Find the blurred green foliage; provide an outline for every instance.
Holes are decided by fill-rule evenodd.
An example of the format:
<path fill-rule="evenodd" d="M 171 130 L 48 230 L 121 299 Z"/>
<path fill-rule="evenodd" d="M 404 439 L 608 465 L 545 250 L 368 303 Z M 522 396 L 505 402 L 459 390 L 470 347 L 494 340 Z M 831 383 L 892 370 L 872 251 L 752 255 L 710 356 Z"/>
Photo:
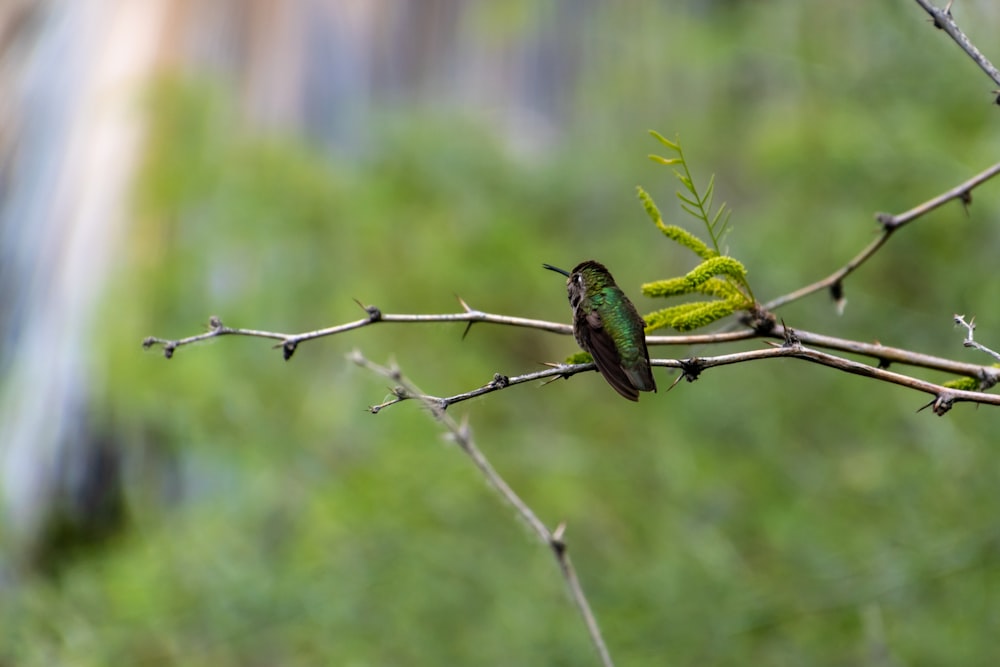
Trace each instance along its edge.
<path fill-rule="evenodd" d="M 697 261 L 651 226 L 633 192 L 639 182 L 659 201 L 668 224 L 690 224 L 670 202 L 677 183 L 648 159 L 650 126 L 681 137 L 699 180 L 715 171 L 717 194 L 734 208 L 728 251 L 745 263 L 757 298 L 766 300 L 835 270 L 875 235 L 874 211 L 901 212 L 994 163 L 1000 144 L 986 79 L 908 4 L 727 3 L 716 10 L 610 9 L 575 29 L 590 48 L 561 147 L 541 161 L 511 157 L 489 127 L 454 112 L 385 111 L 372 150 L 362 158 L 321 154 L 296 137 L 262 137 L 239 127 L 224 88 L 187 81 L 162 83 L 149 103 L 153 140 L 137 193 L 134 235 L 98 334 L 106 394 L 98 418 L 129 444 L 132 527 L 113 544 L 75 561 L 56 578 L 27 581 L 0 603 L 0 665 L 284 665 L 595 664 L 593 652 L 552 560 L 416 404 L 404 404 L 370 417 L 363 410 L 386 395 L 385 382 L 343 361 L 355 346 L 377 361 L 393 358 L 428 393 L 452 394 L 575 352 L 571 338 L 477 324 L 463 342 L 461 325 L 379 325 L 303 345 L 288 364 L 263 340 L 229 338 L 179 351 L 171 361 L 138 350 L 143 335 L 188 336 L 216 313 L 229 325 L 294 332 L 365 317 L 352 298 L 391 312 L 455 312 L 457 293 L 477 309 L 568 321 L 563 285 L 539 266 L 599 258 L 637 302 L 640 282 L 686 273 Z M 943 418 L 915 412 L 926 397 L 790 359 L 719 369 L 634 405 L 619 399 L 595 373 L 540 387 L 522 385 L 457 407 L 498 470 L 551 527 L 565 519 L 571 554 L 618 664 L 798 665 L 891 664 L 994 664 L 1000 621 L 996 411 L 960 406 Z M 953 204 L 908 227 L 847 282 L 844 317 L 819 295 L 780 312 L 792 326 L 980 362 L 951 327 L 951 313 L 976 314 L 983 337 L 1000 332 L 996 185 L 979 189 L 968 213 Z M 686 356 L 719 350 L 654 349 L 653 356 Z"/>

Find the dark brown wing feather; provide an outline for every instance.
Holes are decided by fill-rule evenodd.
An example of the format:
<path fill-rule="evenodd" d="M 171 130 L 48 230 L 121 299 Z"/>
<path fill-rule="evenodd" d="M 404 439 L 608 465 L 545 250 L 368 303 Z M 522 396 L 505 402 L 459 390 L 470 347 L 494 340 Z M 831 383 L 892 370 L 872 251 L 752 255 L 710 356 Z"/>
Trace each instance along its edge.
<path fill-rule="evenodd" d="M 578 342 L 583 349 L 591 354 L 599 372 L 618 393 L 629 400 L 638 401 L 638 391 L 622 368 L 620 357 L 613 339 L 603 326 L 599 313 L 595 310 L 589 313 L 577 315 L 584 320 L 575 327 Z"/>
<path fill-rule="evenodd" d="M 642 342 L 642 357 L 631 371 L 626 371 L 631 384 L 640 391 L 650 391 L 655 393 L 657 389 L 649 359 L 648 349 L 646 347 L 644 337 L 645 321 L 630 302 L 630 309 L 629 316 L 633 323 L 636 334 Z"/>

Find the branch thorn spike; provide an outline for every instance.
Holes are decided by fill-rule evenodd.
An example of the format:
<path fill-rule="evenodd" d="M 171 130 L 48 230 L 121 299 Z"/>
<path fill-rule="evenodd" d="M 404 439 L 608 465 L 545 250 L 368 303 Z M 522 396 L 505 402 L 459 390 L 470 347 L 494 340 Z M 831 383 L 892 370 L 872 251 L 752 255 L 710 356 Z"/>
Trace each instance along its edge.
<path fill-rule="evenodd" d="M 679 373 L 675 379 L 671 384 L 666 391 L 668 392 L 672 390 L 676 386 L 678 385 L 681 380 L 685 377 L 685 373 Z"/>
<path fill-rule="evenodd" d="M 553 540 L 557 541 L 562 542 L 566 529 L 567 525 L 566 521 L 561 521 L 558 525 L 552 535 Z"/>

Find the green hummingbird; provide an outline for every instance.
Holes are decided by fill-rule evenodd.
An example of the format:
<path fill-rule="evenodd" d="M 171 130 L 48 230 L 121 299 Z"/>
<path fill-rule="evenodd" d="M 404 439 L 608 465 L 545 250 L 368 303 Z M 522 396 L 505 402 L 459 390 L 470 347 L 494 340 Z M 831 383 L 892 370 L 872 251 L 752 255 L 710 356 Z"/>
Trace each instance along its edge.
<path fill-rule="evenodd" d="M 591 259 L 576 265 L 571 272 L 544 263 L 543 267 L 566 276 L 569 301 L 573 310 L 573 327 L 575 338 L 582 349 L 591 354 L 599 372 L 618 393 L 629 400 L 638 401 L 638 391 L 657 391 L 651 369 L 644 331 L 645 323 L 633 304 L 618 286 L 605 266 Z"/>

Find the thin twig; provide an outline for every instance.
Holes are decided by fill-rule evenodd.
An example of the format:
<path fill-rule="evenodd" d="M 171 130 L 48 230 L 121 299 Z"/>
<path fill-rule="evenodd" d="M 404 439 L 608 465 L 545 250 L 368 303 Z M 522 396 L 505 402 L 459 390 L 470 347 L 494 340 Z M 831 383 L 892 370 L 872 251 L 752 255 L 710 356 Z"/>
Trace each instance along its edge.
<path fill-rule="evenodd" d="M 1000 162 L 955 187 L 903 213 L 896 215 L 881 213 L 875 215 L 882 228 L 881 234 L 846 264 L 828 276 L 818 281 L 765 303 L 763 309 L 771 311 L 819 291 L 832 288 L 841 282 L 863 264 L 885 244 L 893 233 L 908 223 L 952 200 L 958 199 L 967 205 L 971 202 L 971 190 L 1000 173 Z"/>
<path fill-rule="evenodd" d="M 967 333 L 966 337 L 963 343 L 965 347 L 970 347 L 989 355 L 1000 362 L 1000 353 L 993 350 L 975 341 L 974 336 L 975 325 L 974 318 L 967 323 L 963 315 L 955 314 L 954 319 L 956 325 L 961 325 L 966 329 Z"/>
<path fill-rule="evenodd" d="M 351 361 L 399 384 L 399 392 L 410 398 L 418 398 L 447 429 L 452 439 L 469 458 L 495 491 L 508 503 L 529 526 L 541 542 L 552 550 L 571 596 L 583 619 L 589 636 L 604 666 L 612 667 L 613 663 L 595 616 L 591 609 L 568 554 L 568 547 L 564 539 L 565 523 L 560 524 L 555 532 L 550 531 L 529 506 L 516 493 L 493 467 L 476 445 L 467 421 L 458 424 L 437 400 L 426 396 L 396 368 L 383 366 L 372 362 L 356 350 L 348 357 Z"/>
<path fill-rule="evenodd" d="M 952 1 L 949 1 L 944 9 L 940 9 L 926 0 L 916 0 L 919 5 L 931 16 L 934 27 L 942 30 L 950 36 L 996 84 L 1000 86 L 1000 71 L 983 55 L 958 26 L 951 13 Z"/>
<path fill-rule="evenodd" d="M 996 176 L 1000 171 L 1000 162 L 990 167 L 962 183 L 939 195 L 903 213 L 895 215 L 880 213 L 876 215 L 876 219 L 885 227 L 898 228 L 953 200 L 959 200 L 966 205 L 971 204 L 971 192 L 974 188 Z"/>
<path fill-rule="evenodd" d="M 408 393 L 401 387 L 392 389 L 393 397 L 380 404 L 369 406 L 369 412 L 376 413 L 389 406 L 411 399 L 418 399 L 424 402 L 432 402 L 443 411 L 452 405 L 513 386 L 538 380 L 549 379 L 567 378 L 581 372 L 596 370 L 596 365 L 590 362 L 585 364 L 550 364 L 550 368 L 516 376 L 507 376 L 496 373 L 490 382 L 473 390 L 447 397 L 440 397 L 423 394 L 415 395 Z"/>

